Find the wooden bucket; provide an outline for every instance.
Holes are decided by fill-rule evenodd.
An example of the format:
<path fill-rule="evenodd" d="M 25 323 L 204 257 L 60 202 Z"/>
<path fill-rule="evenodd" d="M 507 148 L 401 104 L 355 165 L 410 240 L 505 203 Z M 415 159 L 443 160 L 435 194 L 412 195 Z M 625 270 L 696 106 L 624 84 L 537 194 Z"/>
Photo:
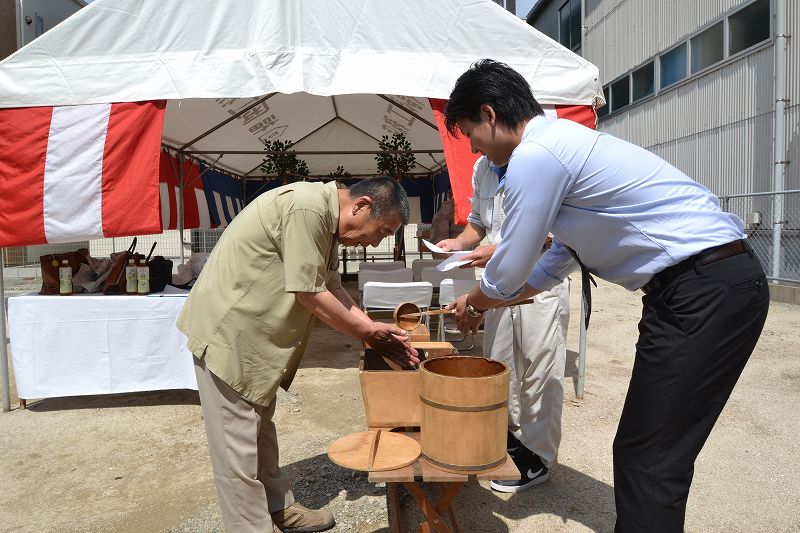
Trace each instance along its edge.
<path fill-rule="evenodd" d="M 421 430 L 422 454 L 431 464 L 446 471 L 469 474 L 493 469 L 503 464 L 506 458 L 508 411 L 509 370 L 504 364 L 484 358 L 463 356 L 452 356 L 426 360 L 420 365 L 421 385 L 422 421 Z"/>

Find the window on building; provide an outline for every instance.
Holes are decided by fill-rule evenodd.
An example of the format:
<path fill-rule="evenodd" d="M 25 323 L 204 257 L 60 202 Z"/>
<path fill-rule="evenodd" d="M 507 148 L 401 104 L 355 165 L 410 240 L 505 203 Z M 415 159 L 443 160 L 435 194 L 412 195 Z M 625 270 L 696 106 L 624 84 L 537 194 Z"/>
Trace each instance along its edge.
<path fill-rule="evenodd" d="M 652 61 L 636 70 L 632 74 L 632 101 L 635 102 L 643 98 L 654 94 L 655 88 L 655 73 L 654 62 Z"/>
<path fill-rule="evenodd" d="M 559 9 L 559 43 L 573 51 L 581 47 L 581 4 L 580 0 L 567 0 Z"/>
<path fill-rule="evenodd" d="M 687 49 L 686 41 L 679 46 L 660 56 L 660 87 L 664 88 L 686 77 L 687 75 Z"/>
<path fill-rule="evenodd" d="M 757 0 L 729 17 L 729 55 L 733 55 L 770 38 L 770 0 Z"/>
<path fill-rule="evenodd" d="M 614 112 L 629 104 L 630 102 L 629 77 L 626 76 L 611 84 L 611 102 L 612 102 L 610 111 Z"/>
<path fill-rule="evenodd" d="M 610 95 L 609 86 L 605 86 L 603 89 L 604 98 L 607 104 L 598 109 L 597 112 L 598 118 L 606 117 L 609 113 L 610 105 Z"/>
<path fill-rule="evenodd" d="M 702 32 L 690 40 L 691 60 L 691 72 L 695 73 L 722 60 L 724 56 L 724 31 L 723 22 L 720 22 Z"/>

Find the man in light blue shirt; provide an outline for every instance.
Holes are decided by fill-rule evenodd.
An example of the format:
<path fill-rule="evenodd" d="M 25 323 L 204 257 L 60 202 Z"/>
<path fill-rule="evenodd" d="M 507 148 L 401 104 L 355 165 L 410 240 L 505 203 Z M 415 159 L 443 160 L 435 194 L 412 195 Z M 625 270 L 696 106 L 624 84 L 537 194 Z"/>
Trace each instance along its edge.
<path fill-rule="evenodd" d="M 556 459 L 561 437 L 561 423 L 564 373 L 566 360 L 566 338 L 569 320 L 569 280 L 565 281 L 535 296 L 536 305 L 512 306 L 488 310 L 484 320 L 483 355 L 509 366 L 508 429 L 508 452 L 521 474 L 520 480 L 492 480 L 491 489 L 501 492 L 517 492 L 547 481 Z M 495 168 L 484 155 L 473 167 L 471 210 L 465 228 L 457 237 L 440 241 L 436 245 L 445 250 L 454 251 L 474 248 L 473 252 L 462 259 L 472 261 L 463 267 L 485 267 L 500 239 L 501 227 L 505 217 L 503 206 L 505 168 Z M 485 237 L 489 244 L 478 246 Z"/>
<path fill-rule="evenodd" d="M 448 130 L 468 136 L 474 151 L 484 153 L 495 166 L 507 165 L 501 242 L 487 265 L 479 285 L 455 303 L 460 329 L 476 331 L 484 311 L 505 301 L 530 297 L 556 285 L 577 265 L 608 281 L 646 293 L 632 377 L 614 444 L 614 466 L 618 532 L 682 531 L 694 463 L 758 339 L 768 311 L 769 297 L 763 270 L 746 242 L 741 219 L 720 209 L 716 196 L 662 159 L 640 147 L 566 120 L 546 120 L 525 79 L 504 64 L 486 60 L 474 64 L 457 82 L 445 111 Z M 553 246 L 539 258 L 548 231 L 554 235 Z"/>

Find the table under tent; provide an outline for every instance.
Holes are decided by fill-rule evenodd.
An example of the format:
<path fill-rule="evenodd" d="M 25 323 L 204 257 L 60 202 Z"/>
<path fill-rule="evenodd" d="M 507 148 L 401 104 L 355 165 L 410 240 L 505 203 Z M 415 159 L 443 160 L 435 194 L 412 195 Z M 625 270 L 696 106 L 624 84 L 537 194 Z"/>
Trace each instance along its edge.
<path fill-rule="evenodd" d="M 308 163 L 310 179 L 323 178 L 343 166 L 354 178 L 374 176 L 378 139 L 398 131 L 406 136 L 417 159 L 411 174 L 429 175 L 448 167 L 458 219 L 466 219 L 473 157 L 463 139 L 453 139 L 444 132 L 441 108 L 457 78 L 475 61 L 487 57 L 508 63 L 529 81 L 535 95 L 551 118 L 582 109 L 593 118 L 593 108 L 604 104 L 598 69 L 489 0 L 458 0 L 393 2 L 305 0 L 198 0 L 189 4 L 175 0 L 97 0 L 0 63 L 0 233 L 0 247 L 61 242 L 161 232 L 163 228 L 158 179 L 160 151 L 243 180 L 264 180 L 265 143 L 278 139 L 293 142 L 289 148 Z M 178 173 L 178 228 L 182 230 L 185 198 L 199 198 L 196 185 Z M 6 341 L 1 343 L 4 411 L 10 408 Z M 585 335 L 581 333 L 579 388 L 582 392 Z M 0 338 L 6 339 L 4 315 L 0 321 Z"/>

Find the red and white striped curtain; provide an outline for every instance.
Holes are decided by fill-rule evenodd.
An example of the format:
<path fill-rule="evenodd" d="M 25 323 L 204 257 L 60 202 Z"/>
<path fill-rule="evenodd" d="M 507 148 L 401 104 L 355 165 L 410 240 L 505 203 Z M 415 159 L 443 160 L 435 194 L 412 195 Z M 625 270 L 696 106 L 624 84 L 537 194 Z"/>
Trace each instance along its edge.
<path fill-rule="evenodd" d="M 0 247 L 65 242 L 98 238 L 160 233 L 162 229 L 159 201 L 159 157 L 166 101 L 7 109 L 0 110 Z"/>

